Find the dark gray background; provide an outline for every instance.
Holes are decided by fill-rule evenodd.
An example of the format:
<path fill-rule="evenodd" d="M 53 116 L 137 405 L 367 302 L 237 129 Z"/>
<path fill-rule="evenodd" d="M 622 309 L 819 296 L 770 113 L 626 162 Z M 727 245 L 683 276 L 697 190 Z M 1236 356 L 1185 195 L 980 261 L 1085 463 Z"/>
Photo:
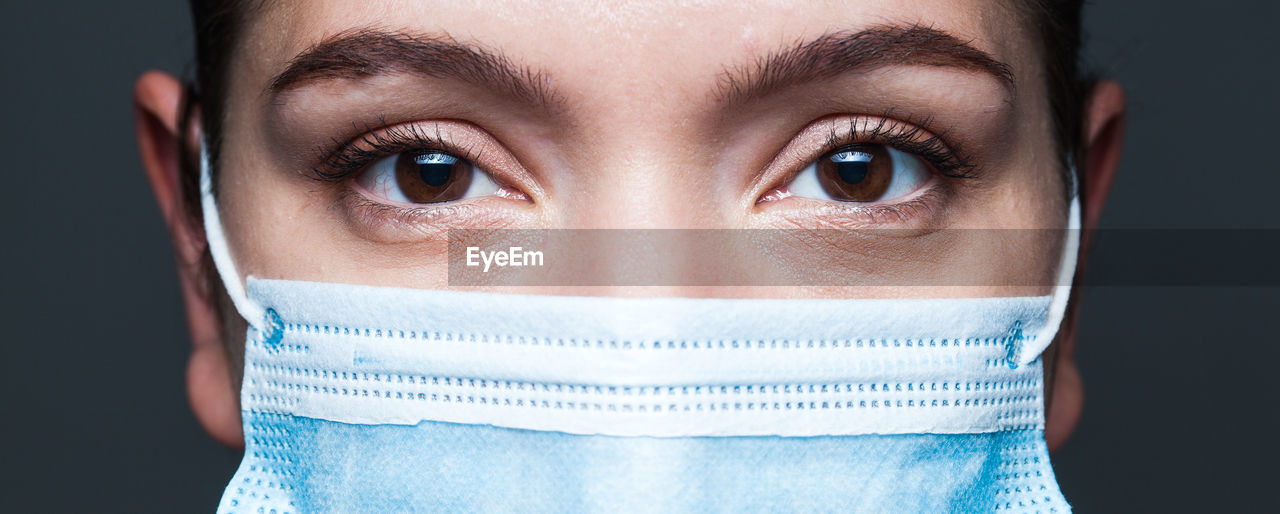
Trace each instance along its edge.
<path fill-rule="evenodd" d="M 185 1 L 97 2 L 5 2 L 0 37 L 5 185 L 2 208 L 3 338 L 3 511 L 205 511 L 213 509 L 240 456 L 207 440 L 187 409 L 183 376 L 189 346 L 167 237 L 137 158 L 130 107 L 131 84 L 143 69 L 189 72 L 190 32 Z M 1065 496 L 1082 512 L 1173 511 L 1197 512 L 1274 506 L 1277 418 L 1275 370 L 1280 351 L 1273 327 L 1280 298 L 1276 288 L 1098 287 L 1086 289 L 1079 354 L 1088 392 L 1084 418 L 1073 440 L 1053 458 Z M 1277 7 L 1273 2 L 1110 1 L 1087 12 L 1089 62 L 1126 85 L 1131 103 L 1127 150 L 1103 225 L 1110 227 L 1280 228 L 1275 198 L 1280 189 L 1280 170 L 1275 159 Z M 1141 259 L 1147 256 L 1109 255 L 1100 247 L 1098 253 L 1112 259 Z"/>

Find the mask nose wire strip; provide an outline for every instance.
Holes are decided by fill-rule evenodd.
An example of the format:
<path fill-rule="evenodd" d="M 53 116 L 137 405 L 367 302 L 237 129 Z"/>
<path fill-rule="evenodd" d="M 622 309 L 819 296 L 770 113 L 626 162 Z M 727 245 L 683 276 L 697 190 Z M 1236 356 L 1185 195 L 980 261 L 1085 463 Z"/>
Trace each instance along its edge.
<path fill-rule="evenodd" d="M 1067 229 L 1065 236 L 1065 243 L 1052 300 L 1049 307 L 1048 318 L 1034 339 L 1025 342 L 1026 346 L 1019 351 L 1017 365 L 1028 364 L 1039 356 L 1053 340 L 1061 326 L 1072 289 L 1072 281 L 1076 272 L 1081 230 L 1081 215 L 1075 165 L 1071 162 L 1072 192 Z"/>
<path fill-rule="evenodd" d="M 202 143 L 200 155 L 200 173 L 199 184 L 204 225 L 207 243 L 218 274 L 233 304 L 240 315 L 254 328 L 263 333 L 267 310 L 247 297 L 244 284 L 231 257 L 212 190 L 211 171 L 206 147 Z"/>

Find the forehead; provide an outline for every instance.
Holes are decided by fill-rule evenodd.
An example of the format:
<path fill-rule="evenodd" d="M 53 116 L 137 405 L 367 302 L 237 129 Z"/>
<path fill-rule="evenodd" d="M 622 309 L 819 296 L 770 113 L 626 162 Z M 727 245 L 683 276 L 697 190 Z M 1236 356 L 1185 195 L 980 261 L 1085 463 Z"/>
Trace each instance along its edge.
<path fill-rule="evenodd" d="M 714 79 L 716 73 L 821 35 L 882 25 L 923 26 L 946 32 L 1005 63 L 1019 76 L 1034 59 L 1023 18 L 1006 2 L 995 0 L 953 1 L 907 0 L 783 1 L 746 2 L 713 0 L 695 1 L 613 0 L 556 1 L 467 1 L 395 0 L 372 3 L 360 0 L 295 1 L 274 0 L 249 16 L 246 26 L 241 70 L 264 80 L 286 66 L 291 59 L 329 36 L 364 27 L 418 34 L 443 35 L 468 44 L 478 44 L 535 69 L 560 87 L 598 83 L 607 77 L 611 82 L 663 82 L 673 86 Z"/>

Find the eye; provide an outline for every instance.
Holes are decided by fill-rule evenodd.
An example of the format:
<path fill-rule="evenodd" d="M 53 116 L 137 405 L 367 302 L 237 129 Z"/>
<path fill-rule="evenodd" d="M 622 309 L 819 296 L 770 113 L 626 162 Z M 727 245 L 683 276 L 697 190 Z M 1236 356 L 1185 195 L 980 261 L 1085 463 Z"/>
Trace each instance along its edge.
<path fill-rule="evenodd" d="M 930 168 L 921 158 L 885 145 L 875 144 L 857 144 L 842 147 L 824 155 L 801 171 L 787 188 L 790 195 L 816 199 L 858 203 L 889 202 L 906 196 L 923 187 L 930 177 Z"/>
<path fill-rule="evenodd" d="M 496 194 L 500 188 L 487 174 L 476 170 L 474 166 L 466 160 L 442 151 L 426 150 L 413 152 L 404 152 L 377 160 L 356 179 L 357 183 L 377 198 L 392 202 L 412 204 L 441 203 Z"/>

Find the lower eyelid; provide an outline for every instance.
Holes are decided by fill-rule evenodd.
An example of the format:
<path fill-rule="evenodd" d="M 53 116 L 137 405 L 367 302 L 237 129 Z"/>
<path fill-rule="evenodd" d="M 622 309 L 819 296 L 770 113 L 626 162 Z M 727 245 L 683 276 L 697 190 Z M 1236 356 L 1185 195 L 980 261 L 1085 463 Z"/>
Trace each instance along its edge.
<path fill-rule="evenodd" d="M 513 207 L 513 201 L 497 196 L 492 196 L 417 207 L 405 207 L 378 202 L 351 188 L 340 192 L 336 204 L 348 228 L 364 239 L 387 243 L 419 241 L 429 238 L 447 237 L 447 230 L 455 228 L 472 228 L 495 229 L 530 224 L 530 214 Z"/>
<path fill-rule="evenodd" d="M 896 228 L 915 225 L 936 225 L 943 215 L 953 194 L 952 187 L 935 178 L 933 182 L 908 198 L 891 204 L 864 204 L 844 203 L 799 197 L 789 197 L 777 202 L 777 206 L 762 205 L 758 208 L 771 217 L 776 217 L 776 221 L 795 228 L 818 229 L 863 229 L 872 227 L 889 226 Z"/>

